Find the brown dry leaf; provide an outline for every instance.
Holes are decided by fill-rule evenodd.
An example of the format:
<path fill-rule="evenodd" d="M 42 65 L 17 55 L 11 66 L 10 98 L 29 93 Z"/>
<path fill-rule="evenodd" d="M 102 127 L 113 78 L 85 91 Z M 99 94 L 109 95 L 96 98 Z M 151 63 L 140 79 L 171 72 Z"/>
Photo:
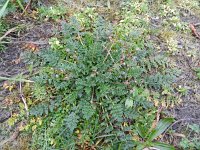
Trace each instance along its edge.
<path fill-rule="evenodd" d="M 12 63 L 17 64 L 19 64 L 21 60 L 21 58 L 19 58 L 14 60 L 13 59 Z"/>
<path fill-rule="evenodd" d="M 7 81 L 6 80 L 3 84 L 3 88 L 10 91 L 11 92 L 15 87 L 15 85 L 13 84 L 11 84 Z"/>
<path fill-rule="evenodd" d="M 135 135 L 133 137 L 132 135 L 132 140 L 135 141 L 139 141 L 140 140 L 139 136 Z"/>
<path fill-rule="evenodd" d="M 3 88 L 6 89 L 7 89 L 9 85 L 8 86 L 8 81 L 5 81 L 3 84 Z"/>
<path fill-rule="evenodd" d="M 184 134 L 176 133 L 172 133 L 173 137 L 174 136 L 185 138 L 186 136 Z"/>
<path fill-rule="evenodd" d="M 189 26 L 193 34 L 196 38 L 200 39 L 200 35 L 197 31 L 194 25 L 192 24 L 189 25 Z"/>
<path fill-rule="evenodd" d="M 152 124 L 151 129 L 154 129 L 157 125 L 157 120 L 154 120 Z"/>
<path fill-rule="evenodd" d="M 34 10 L 33 10 L 30 15 L 31 18 L 36 19 L 37 19 L 38 11 Z"/>
<path fill-rule="evenodd" d="M 30 43 L 28 43 L 24 45 L 23 49 L 24 49 L 34 52 L 39 50 L 38 46 L 36 44 Z"/>
<path fill-rule="evenodd" d="M 77 135 L 78 139 L 81 139 L 82 138 L 82 134 L 80 133 Z"/>
<path fill-rule="evenodd" d="M 160 114 L 162 110 L 162 106 L 158 107 L 158 112 L 157 110 L 156 118 L 153 122 L 151 128 L 152 129 L 156 128 L 157 125 L 160 119 Z"/>
<path fill-rule="evenodd" d="M 99 140 L 95 143 L 96 147 L 101 141 L 101 138 L 100 140 Z"/>
<path fill-rule="evenodd" d="M 158 107 L 159 106 L 159 102 L 156 98 L 154 101 L 153 99 L 154 105 L 154 106 Z"/>
<path fill-rule="evenodd" d="M 167 107 L 166 102 L 163 100 L 161 103 L 162 107 L 165 108 Z"/>
<path fill-rule="evenodd" d="M 128 126 L 127 122 L 123 122 L 123 126 L 125 127 Z"/>
<path fill-rule="evenodd" d="M 9 106 L 13 104 L 13 100 L 7 97 L 5 99 L 5 105 Z"/>

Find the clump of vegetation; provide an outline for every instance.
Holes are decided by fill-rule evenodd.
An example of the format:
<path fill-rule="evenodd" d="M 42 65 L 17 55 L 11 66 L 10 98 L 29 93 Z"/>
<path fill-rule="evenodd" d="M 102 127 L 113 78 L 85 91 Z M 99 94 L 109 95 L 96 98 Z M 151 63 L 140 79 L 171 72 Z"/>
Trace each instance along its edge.
<path fill-rule="evenodd" d="M 65 19 L 66 17 L 67 11 L 68 13 L 68 8 L 62 5 L 58 6 L 51 6 L 50 8 L 48 7 L 44 7 L 44 6 L 39 8 L 38 10 L 41 18 L 47 20 L 51 19 L 56 21 L 60 19 Z"/>
<path fill-rule="evenodd" d="M 8 26 L 5 22 L 5 20 L 0 20 L 0 37 L 2 37 L 8 28 Z M 5 49 L 5 45 L 0 43 L 0 51 L 4 50 Z"/>
<path fill-rule="evenodd" d="M 24 11 L 25 10 L 23 6 L 23 4 L 25 1 L 18 0 L 14 1 L 8 0 L 1 0 L 0 3 L 0 18 L 1 18 L 7 14 L 11 12 L 17 11 L 16 10 L 16 8 L 19 8 Z"/>
<path fill-rule="evenodd" d="M 136 22 L 132 22 L 129 18 L 125 18 L 119 25 L 113 26 L 101 17 L 92 9 L 87 9 L 86 12 L 79 13 L 72 17 L 69 22 L 62 22 L 62 30 L 60 34 L 61 38 L 53 38 L 49 41 L 52 48 L 29 54 L 29 63 L 33 64 L 39 69 L 39 73 L 33 78 L 34 82 L 31 98 L 30 109 L 30 122 L 24 129 L 33 133 L 32 146 L 33 149 L 39 149 L 43 148 L 48 149 L 54 148 L 65 149 L 90 148 L 119 149 L 142 148 L 154 146 L 165 147 L 169 149 L 173 149 L 171 146 L 160 143 L 154 144 L 152 141 L 164 131 L 173 120 L 163 120 L 158 126 L 160 127 L 155 129 L 152 125 L 156 118 L 157 106 L 164 103 L 169 98 L 169 94 L 157 94 L 167 90 L 172 90 L 171 86 L 177 74 L 175 70 L 171 68 L 169 62 L 162 54 L 156 55 L 153 44 L 149 41 L 144 40 L 148 31 L 144 30 L 143 26 L 148 27 L 148 22 L 139 18 L 135 18 Z M 147 10 L 146 6 L 141 5 L 142 9 L 140 15 Z M 142 132 L 149 133 L 146 137 Z M 133 11 L 138 14 L 138 9 Z M 122 14 L 127 13 L 124 9 Z M 139 3 L 137 7 L 141 7 Z M 146 139 L 146 142 L 141 142 Z M 136 30 L 137 25 L 139 29 Z M 161 99 L 165 101 L 159 101 Z"/>

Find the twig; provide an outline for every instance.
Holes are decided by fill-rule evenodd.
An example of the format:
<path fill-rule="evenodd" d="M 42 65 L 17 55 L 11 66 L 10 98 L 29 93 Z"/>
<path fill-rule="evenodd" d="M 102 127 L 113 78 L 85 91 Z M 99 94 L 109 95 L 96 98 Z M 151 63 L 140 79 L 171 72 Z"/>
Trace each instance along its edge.
<path fill-rule="evenodd" d="M 19 84 L 20 88 L 19 91 L 20 89 L 20 96 L 24 104 L 24 107 L 26 111 L 27 117 L 27 119 L 29 115 L 28 111 L 28 107 L 25 99 L 22 91 L 22 85 L 21 80 Z"/>
<path fill-rule="evenodd" d="M 160 106 L 160 108 L 159 106 L 156 114 L 156 118 L 153 122 L 151 126 L 150 130 L 153 130 L 157 125 L 160 119 L 160 114 L 162 111 L 162 106 Z"/>
<path fill-rule="evenodd" d="M 22 124 L 22 121 L 19 126 L 18 126 L 16 130 L 9 138 L 4 140 L 0 142 L 0 148 L 5 144 L 9 142 L 11 142 L 17 138 L 19 134 L 19 128 Z"/>
<path fill-rule="evenodd" d="M 6 117 L 0 120 L 0 123 L 3 123 L 4 122 L 11 117 L 11 116 L 10 112 Z"/>
<path fill-rule="evenodd" d="M 160 114 L 162 111 L 162 107 L 161 105 L 158 109 L 156 116 L 156 124 L 159 122 L 160 118 Z"/>
<path fill-rule="evenodd" d="M 36 42 L 30 41 L 12 41 L 10 42 L 0 42 L 0 44 L 5 44 L 14 43 L 12 44 L 21 43 L 30 43 L 38 45 L 46 45 L 49 43 L 46 41 L 40 41 Z"/>
<path fill-rule="evenodd" d="M 7 139 L 2 141 L 1 143 L 0 141 L 0 147 L 4 146 L 3 145 L 16 139 L 19 134 L 19 129 L 16 129 L 18 130 L 14 132 L 12 136 Z"/>
<path fill-rule="evenodd" d="M 9 29 L 1 38 L 0 36 L 0 41 L 2 41 L 6 36 L 12 32 L 13 32 L 18 28 L 16 27 Z"/>
<path fill-rule="evenodd" d="M 107 50 L 107 54 L 104 60 L 103 59 L 103 64 L 107 59 L 109 55 L 110 57 L 114 63 L 114 60 L 110 52 L 111 52 L 111 50 L 113 46 L 113 44 L 111 45 L 109 50 Z M 105 48 L 106 50 L 106 47 Z"/>
<path fill-rule="evenodd" d="M 83 42 L 79 33 L 78 34 L 78 38 L 81 43 L 82 46 L 84 46 Z"/>
<path fill-rule="evenodd" d="M 170 128 L 174 126 L 176 124 L 180 122 L 187 121 L 200 121 L 200 119 L 190 118 L 186 118 L 184 119 L 180 119 L 176 121 L 170 126 L 168 127 Z"/>
<path fill-rule="evenodd" d="M 194 26 L 200 26 L 200 21 L 199 23 L 195 23 Z"/>
<path fill-rule="evenodd" d="M 27 82 L 31 83 L 35 81 L 33 81 L 24 79 L 13 78 L 1 77 L 0 75 L 0 81 L 3 80 L 17 81 L 22 82 Z"/>
<path fill-rule="evenodd" d="M 147 148 L 142 149 L 145 150 L 161 150 L 154 147 L 149 147 Z"/>
<path fill-rule="evenodd" d="M 163 134 L 163 138 L 165 136 L 166 132 L 176 124 L 184 121 L 200 121 L 200 119 L 190 118 L 186 118 L 184 119 L 180 119 L 176 121 L 168 127 L 168 130 L 167 128 Z"/>
<path fill-rule="evenodd" d="M 29 0 L 29 1 L 24 10 L 22 14 L 23 16 L 25 14 L 32 1 L 33 0 Z"/>
<path fill-rule="evenodd" d="M 195 27 L 195 25 L 191 24 L 189 26 L 192 31 L 193 35 L 197 38 L 200 39 L 200 35 L 197 31 Z"/>
<path fill-rule="evenodd" d="M 95 139 L 100 138 L 108 137 L 112 136 L 116 136 L 116 134 L 110 134 L 106 135 L 102 135 L 97 137 L 95 137 Z"/>

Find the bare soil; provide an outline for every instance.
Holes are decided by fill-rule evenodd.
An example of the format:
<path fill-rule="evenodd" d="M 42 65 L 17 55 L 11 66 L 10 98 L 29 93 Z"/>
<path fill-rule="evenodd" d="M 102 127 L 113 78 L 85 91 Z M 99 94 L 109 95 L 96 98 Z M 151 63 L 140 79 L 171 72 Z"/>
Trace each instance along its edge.
<path fill-rule="evenodd" d="M 2 77 L 6 77 L 10 78 L 15 77 L 20 74 L 24 75 L 28 74 L 27 68 L 26 65 L 23 60 L 23 55 L 24 51 L 32 51 L 34 46 L 38 49 L 43 49 L 48 47 L 48 39 L 52 36 L 53 36 L 54 31 L 53 30 L 53 25 L 50 23 L 44 23 L 41 25 L 32 25 L 25 30 L 19 37 L 16 32 L 15 34 L 15 38 L 5 47 L 7 47 L 4 51 L 0 52 L 0 76 Z M 17 112 L 18 110 L 19 112 L 18 106 L 16 106 L 14 100 L 18 99 L 20 102 L 21 100 L 19 88 L 19 84 L 15 82 L 13 85 L 14 86 L 14 90 L 10 91 L 4 87 L 5 84 L 12 85 L 12 82 L 2 81 L 0 81 L 0 150 L 1 148 L 1 142 L 3 142 L 13 136 L 13 134 L 16 134 L 15 130 L 16 131 L 19 125 L 19 123 L 17 123 L 13 126 L 9 126 L 7 122 L 5 121 L 10 118 L 12 114 Z M 12 143 L 13 147 L 20 146 L 19 141 L 15 141 Z M 18 147 L 18 149 L 22 149 L 20 148 Z"/>

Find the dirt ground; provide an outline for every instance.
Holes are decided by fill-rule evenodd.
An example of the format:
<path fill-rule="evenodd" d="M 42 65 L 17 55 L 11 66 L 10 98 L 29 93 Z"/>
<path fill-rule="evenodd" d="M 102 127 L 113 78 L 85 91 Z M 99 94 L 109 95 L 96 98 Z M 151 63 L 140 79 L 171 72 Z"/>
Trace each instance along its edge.
<path fill-rule="evenodd" d="M 37 46 L 37 49 L 43 49 L 47 47 L 48 47 L 48 40 L 53 34 L 54 33 L 53 29 L 53 25 L 50 23 L 45 23 L 41 25 L 34 24 L 27 28 L 25 32 L 20 35 L 19 37 L 15 37 L 15 39 L 10 42 L 6 47 L 6 50 L 0 52 L 0 76 L 5 77 L 14 77 L 20 74 L 25 75 L 28 73 L 26 65 L 23 61 L 23 56 L 22 54 L 27 50 L 32 50 L 31 43 L 34 43 L 35 46 Z M 15 100 L 22 101 L 21 96 L 20 98 L 19 84 L 15 84 L 14 86 L 14 90 L 10 91 L 7 88 L 6 90 L 4 85 L 8 83 L 4 81 L 0 81 L 0 150 L 1 148 L 1 142 L 6 140 L 13 136 L 16 132 L 15 132 L 19 124 L 18 123 L 14 126 L 10 127 L 7 123 L 6 120 L 10 119 L 11 113 L 18 112 L 18 108 L 15 106 L 14 101 Z M 16 140 L 13 144 L 16 146 L 18 142 Z M 9 82 L 9 86 L 11 84 L 12 86 L 12 82 Z M 17 36 L 16 34 L 15 32 L 15 36 Z M 14 100 L 13 99 L 14 96 Z"/>
<path fill-rule="evenodd" d="M 181 71 L 181 74 L 176 81 L 179 86 L 186 87 L 187 91 L 188 91 L 186 95 L 182 97 L 182 103 L 178 106 L 177 106 L 172 110 L 173 114 L 173 116 L 177 119 L 186 119 L 186 121 L 195 123 L 200 124 L 200 118 L 199 120 L 200 112 L 200 81 L 197 77 L 195 72 L 194 69 L 200 67 L 200 39 L 197 38 L 190 34 L 191 35 L 187 35 L 187 37 L 179 36 L 178 43 L 179 41 L 178 45 L 180 46 L 180 53 L 176 55 L 174 59 L 175 59 L 177 66 Z M 200 18 L 197 17 L 189 14 L 186 15 L 188 16 L 182 17 L 183 21 L 191 24 L 195 24 L 200 23 Z M 199 30 L 200 26 L 197 26 L 197 30 Z"/>
<path fill-rule="evenodd" d="M 200 125 L 200 81 L 197 77 L 195 72 L 194 69 L 200 67 L 200 39 L 197 38 L 192 35 L 188 35 L 187 37 L 179 36 L 178 43 L 180 47 L 180 53 L 174 58 L 176 62 L 177 66 L 181 71 L 182 72 L 180 76 L 178 78 L 176 82 L 179 86 L 184 87 L 187 89 L 187 94 L 181 97 L 182 101 L 180 105 L 177 106 L 170 110 L 171 115 L 177 120 L 174 124 L 172 128 L 178 133 L 183 133 L 187 125 L 191 124 L 191 123 Z M 182 17 L 182 20 L 187 23 L 196 24 L 200 23 L 200 19 L 196 16 L 189 14 L 186 16 Z M 175 137 L 174 145 L 177 145 L 180 139 L 180 138 Z M 197 26 L 197 31 L 200 31 L 200 26 Z"/>

